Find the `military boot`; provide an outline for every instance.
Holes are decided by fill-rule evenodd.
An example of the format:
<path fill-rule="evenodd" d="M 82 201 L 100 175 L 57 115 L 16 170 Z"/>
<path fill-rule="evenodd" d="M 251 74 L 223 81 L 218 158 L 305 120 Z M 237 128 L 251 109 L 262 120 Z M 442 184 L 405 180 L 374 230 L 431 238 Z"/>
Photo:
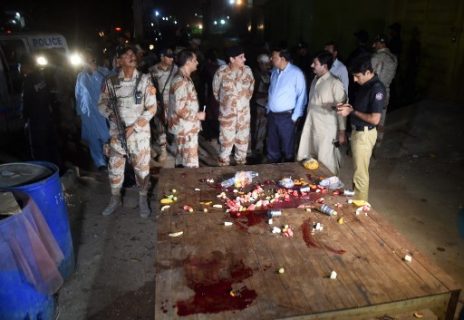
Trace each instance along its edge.
<path fill-rule="evenodd" d="M 112 214 L 117 208 L 121 206 L 121 196 L 119 195 L 112 195 L 109 203 L 102 213 L 103 216 L 108 216 Z"/>
<path fill-rule="evenodd" d="M 150 216 L 151 212 L 150 208 L 149 208 L 147 199 L 147 195 L 139 195 L 139 213 L 142 218 L 146 218 Z"/>

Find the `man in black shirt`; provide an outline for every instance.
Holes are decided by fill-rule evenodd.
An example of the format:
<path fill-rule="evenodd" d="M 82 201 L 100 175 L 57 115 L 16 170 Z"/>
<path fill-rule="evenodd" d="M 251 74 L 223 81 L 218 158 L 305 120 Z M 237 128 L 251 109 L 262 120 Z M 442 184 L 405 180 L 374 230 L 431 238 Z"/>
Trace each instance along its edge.
<path fill-rule="evenodd" d="M 358 57 L 352 64 L 351 71 L 355 82 L 360 85 L 360 90 L 355 94 L 353 105 L 347 104 L 341 104 L 337 105 L 337 114 L 344 116 L 350 116 L 352 126 L 351 145 L 354 169 L 353 180 L 355 195 L 355 199 L 368 201 L 369 181 L 369 164 L 372 153 L 377 137 L 377 131 L 376 127 L 380 120 L 386 97 L 386 89 L 377 76 L 373 71 L 370 55 L 366 54 Z"/>

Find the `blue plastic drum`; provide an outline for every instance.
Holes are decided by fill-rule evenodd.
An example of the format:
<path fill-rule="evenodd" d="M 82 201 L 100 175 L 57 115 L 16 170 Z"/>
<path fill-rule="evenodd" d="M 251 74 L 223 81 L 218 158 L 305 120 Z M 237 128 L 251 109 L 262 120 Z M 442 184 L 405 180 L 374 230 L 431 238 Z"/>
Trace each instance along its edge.
<path fill-rule="evenodd" d="M 41 211 L 49 227 L 64 255 L 64 259 L 59 268 L 60 272 L 65 280 L 74 272 L 75 264 L 73 246 L 65 197 L 61 185 L 58 168 L 54 164 L 47 162 L 33 162 L 31 163 L 12 163 L 0 165 L 0 189 L 12 191 L 17 190 L 22 191 L 30 196 L 35 202 Z"/>
<path fill-rule="evenodd" d="M 0 320 L 14 320 L 35 319 L 50 320 L 54 319 L 55 309 L 55 301 L 53 297 L 45 292 L 40 292 L 37 288 L 27 277 L 23 271 L 28 267 L 21 267 L 21 263 L 18 262 L 18 251 L 28 253 L 31 248 L 30 240 L 25 240 L 28 236 L 25 225 L 23 224 L 24 220 L 31 220 L 31 211 L 25 213 L 21 212 L 6 218 L 2 215 L 0 221 Z M 27 217 L 19 217 L 25 214 L 30 215 Z"/>

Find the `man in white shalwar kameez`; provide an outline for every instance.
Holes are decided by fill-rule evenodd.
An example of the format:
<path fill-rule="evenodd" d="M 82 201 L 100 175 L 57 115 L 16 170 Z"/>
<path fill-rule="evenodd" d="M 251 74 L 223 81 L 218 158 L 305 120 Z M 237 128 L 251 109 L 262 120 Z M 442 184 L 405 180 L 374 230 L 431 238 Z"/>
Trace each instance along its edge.
<path fill-rule="evenodd" d="M 328 168 L 334 174 L 338 176 L 339 172 L 341 155 L 338 147 L 346 142 L 345 127 L 346 129 L 346 119 L 340 116 L 338 116 L 334 107 L 338 104 L 346 101 L 346 94 L 342 82 L 329 72 L 333 62 L 333 58 L 331 54 L 327 52 L 322 52 L 315 57 L 311 66 L 316 76 L 312 82 L 309 94 L 309 98 L 307 114 L 301 137 L 297 156 L 297 160 L 312 158 L 316 159 Z"/>

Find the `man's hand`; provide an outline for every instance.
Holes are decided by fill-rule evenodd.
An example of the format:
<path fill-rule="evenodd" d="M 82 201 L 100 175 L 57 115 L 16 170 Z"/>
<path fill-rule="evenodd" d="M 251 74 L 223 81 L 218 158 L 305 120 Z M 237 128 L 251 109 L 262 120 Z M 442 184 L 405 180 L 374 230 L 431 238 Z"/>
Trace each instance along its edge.
<path fill-rule="evenodd" d="M 127 127 L 125 131 L 126 136 L 126 140 L 127 139 L 131 136 L 134 131 L 134 127 L 132 126 L 128 126 L 130 127 Z"/>
<path fill-rule="evenodd" d="M 340 103 L 338 104 L 337 105 L 337 114 L 345 117 L 349 115 L 354 110 L 353 107 L 349 104 L 344 104 Z"/>
<path fill-rule="evenodd" d="M 198 112 L 196 116 L 198 120 L 202 121 L 205 120 L 206 114 L 205 112 Z"/>

